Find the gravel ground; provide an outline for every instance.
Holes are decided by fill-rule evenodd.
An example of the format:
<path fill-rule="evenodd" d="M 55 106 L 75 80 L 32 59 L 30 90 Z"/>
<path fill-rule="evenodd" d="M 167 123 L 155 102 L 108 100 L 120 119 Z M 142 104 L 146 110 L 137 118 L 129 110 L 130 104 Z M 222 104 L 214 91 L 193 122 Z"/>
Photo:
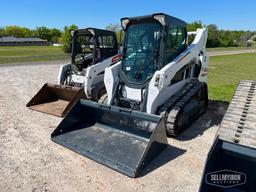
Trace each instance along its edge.
<path fill-rule="evenodd" d="M 4 66 L 0 67 L 1 74 L 0 79 L 0 192 L 19 191 L 101 191 L 114 191 L 118 192 L 141 191 L 176 191 L 193 192 L 198 190 L 205 160 L 217 129 L 227 105 L 223 103 L 211 102 L 207 113 L 199 119 L 186 131 L 179 137 L 175 139 L 171 138 L 168 139 L 169 146 L 146 168 L 140 177 L 135 179 L 129 178 L 123 175 L 73 152 L 55 143 L 50 140 L 50 134 L 62 119 L 56 117 L 30 110 L 24 106 L 30 99 L 45 82 L 55 82 L 57 76 L 59 65 L 39 65 L 19 66 Z"/>

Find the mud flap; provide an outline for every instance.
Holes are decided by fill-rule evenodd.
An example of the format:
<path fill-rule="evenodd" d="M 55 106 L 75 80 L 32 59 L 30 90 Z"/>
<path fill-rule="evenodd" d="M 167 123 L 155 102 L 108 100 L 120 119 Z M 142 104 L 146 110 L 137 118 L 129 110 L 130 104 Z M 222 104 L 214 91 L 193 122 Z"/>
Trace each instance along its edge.
<path fill-rule="evenodd" d="M 130 177 L 136 177 L 144 167 L 162 151 L 167 146 L 167 139 L 163 119 L 159 116 L 146 114 L 141 112 L 133 111 L 117 107 L 100 104 L 86 100 L 79 100 L 72 108 L 51 135 L 53 141 L 95 161 L 122 173 Z"/>
<path fill-rule="evenodd" d="M 46 83 L 38 92 L 28 103 L 26 106 L 33 110 L 61 117 L 63 117 L 77 100 L 82 99 L 86 99 L 86 97 L 83 89 L 79 87 L 75 87 L 60 85 L 50 84 Z"/>

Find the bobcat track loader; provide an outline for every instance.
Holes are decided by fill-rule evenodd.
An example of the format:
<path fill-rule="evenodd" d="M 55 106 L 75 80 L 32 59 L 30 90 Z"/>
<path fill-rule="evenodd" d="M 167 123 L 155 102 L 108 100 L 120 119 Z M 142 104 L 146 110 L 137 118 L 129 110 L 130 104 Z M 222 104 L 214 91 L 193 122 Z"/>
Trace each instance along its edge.
<path fill-rule="evenodd" d="M 110 66 L 120 60 L 120 55 L 118 53 L 118 46 L 116 36 L 114 32 L 110 31 L 92 28 L 86 28 L 72 31 L 72 50 L 71 55 L 72 59 L 71 63 L 65 64 L 60 67 L 58 78 L 58 84 L 45 84 L 26 106 L 31 109 L 47 113 L 58 116 L 64 116 L 74 103 L 79 99 L 90 99 L 96 101 L 105 93 L 104 82 L 104 71 L 106 67 Z"/>
<path fill-rule="evenodd" d="M 125 33 L 122 60 L 114 65 L 105 69 L 104 81 L 107 92 L 107 98 L 100 103 L 83 100 L 78 101 L 72 108 L 51 135 L 53 141 L 109 167 L 131 177 L 136 177 L 144 167 L 167 146 L 167 134 L 175 136 L 188 127 L 192 122 L 206 111 L 208 102 L 207 89 L 207 80 L 208 58 L 205 49 L 207 38 L 207 29 L 199 29 L 195 32 L 187 32 L 185 22 L 165 14 L 155 14 L 146 16 L 126 18 L 120 20 Z M 188 35 L 195 35 L 194 41 L 188 45 Z"/>

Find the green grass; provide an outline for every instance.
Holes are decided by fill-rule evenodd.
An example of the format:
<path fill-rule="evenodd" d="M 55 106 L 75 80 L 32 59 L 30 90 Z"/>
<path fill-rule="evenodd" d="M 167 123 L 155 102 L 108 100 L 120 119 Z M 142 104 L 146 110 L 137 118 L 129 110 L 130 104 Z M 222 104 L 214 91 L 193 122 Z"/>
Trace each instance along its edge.
<path fill-rule="evenodd" d="M 220 51 L 230 51 L 241 50 L 245 50 L 256 49 L 256 47 L 254 46 L 250 47 L 225 47 L 211 48 L 207 48 L 207 52 L 214 52 L 217 51 L 215 52 Z"/>
<path fill-rule="evenodd" d="M 46 61 L 55 60 L 59 60 L 68 59 L 70 55 L 63 53 L 61 47 L 45 46 L 1 46 L 0 49 L 0 64 L 10 63 L 29 62 Z"/>
<path fill-rule="evenodd" d="M 230 101 L 232 97 L 234 91 L 239 80 L 256 80 L 256 53 L 245 53 L 247 54 L 242 54 L 222 56 L 215 56 L 209 58 L 209 72 L 208 81 L 209 97 L 210 99 L 226 101 Z"/>

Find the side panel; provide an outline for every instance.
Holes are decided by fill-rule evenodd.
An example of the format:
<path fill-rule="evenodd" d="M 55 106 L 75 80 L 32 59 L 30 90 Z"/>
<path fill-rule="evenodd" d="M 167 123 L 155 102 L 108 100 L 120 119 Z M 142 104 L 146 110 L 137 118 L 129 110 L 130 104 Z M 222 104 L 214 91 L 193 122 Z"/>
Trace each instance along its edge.
<path fill-rule="evenodd" d="M 155 113 L 157 108 L 164 103 L 167 99 L 178 91 L 183 86 L 184 86 L 187 80 L 184 80 L 178 83 L 171 85 L 172 80 L 179 70 L 180 71 L 183 67 L 193 64 L 196 65 L 201 66 L 198 78 L 200 80 L 198 81 L 207 82 L 208 57 L 206 53 L 205 49 L 207 38 L 207 29 L 205 28 L 203 29 L 197 29 L 195 38 L 191 45 L 182 53 L 175 59 L 160 70 L 155 72 L 155 73 L 149 84 L 149 91 L 148 96 L 147 107 L 146 111 L 151 114 Z"/>
<path fill-rule="evenodd" d="M 104 79 L 104 72 L 105 68 L 110 66 L 113 62 L 117 62 L 113 59 L 115 58 L 119 55 L 115 55 L 115 56 L 108 58 L 101 62 L 87 68 L 85 77 L 84 88 L 85 93 L 88 98 L 92 97 L 91 96 L 91 94 L 92 86 L 97 84 L 98 83 L 103 81 Z"/>
<path fill-rule="evenodd" d="M 199 34 L 197 39 L 196 37 L 193 43 L 197 44 L 199 48 L 198 47 L 199 51 L 201 48 L 201 52 L 199 54 L 199 60 L 201 64 L 202 67 L 199 76 L 199 81 L 208 83 L 207 82 L 208 78 L 208 65 L 209 57 L 207 53 L 206 52 L 206 46 L 208 33 L 208 29 L 207 28 L 205 29 L 198 29 L 197 32 Z"/>
<path fill-rule="evenodd" d="M 66 63 L 68 64 L 61 65 L 59 70 L 57 82 L 59 83 L 57 84 L 63 85 L 63 84 L 67 77 L 67 71 L 69 71 L 71 67 L 71 63 Z"/>
<path fill-rule="evenodd" d="M 208 80 L 208 63 L 209 57 L 207 53 L 205 54 L 207 55 L 203 55 L 199 57 L 200 60 L 202 64 L 202 66 L 199 76 L 199 81 L 203 82 L 207 82 Z"/>
<path fill-rule="evenodd" d="M 154 85 L 154 81 L 151 81 L 149 87 L 148 99 L 147 104 L 147 108 L 146 112 L 150 114 L 155 114 L 157 110 L 158 107 L 165 103 L 166 100 L 176 93 L 185 85 L 186 81 L 186 80 L 182 81 L 181 81 L 170 86 L 165 89 L 160 90 L 157 86 Z"/>
<path fill-rule="evenodd" d="M 104 82 L 108 97 L 108 105 L 109 105 L 112 98 L 115 85 L 116 82 L 117 84 L 119 80 L 118 75 L 121 69 L 121 62 L 116 63 L 115 65 L 108 67 L 105 69 Z"/>

